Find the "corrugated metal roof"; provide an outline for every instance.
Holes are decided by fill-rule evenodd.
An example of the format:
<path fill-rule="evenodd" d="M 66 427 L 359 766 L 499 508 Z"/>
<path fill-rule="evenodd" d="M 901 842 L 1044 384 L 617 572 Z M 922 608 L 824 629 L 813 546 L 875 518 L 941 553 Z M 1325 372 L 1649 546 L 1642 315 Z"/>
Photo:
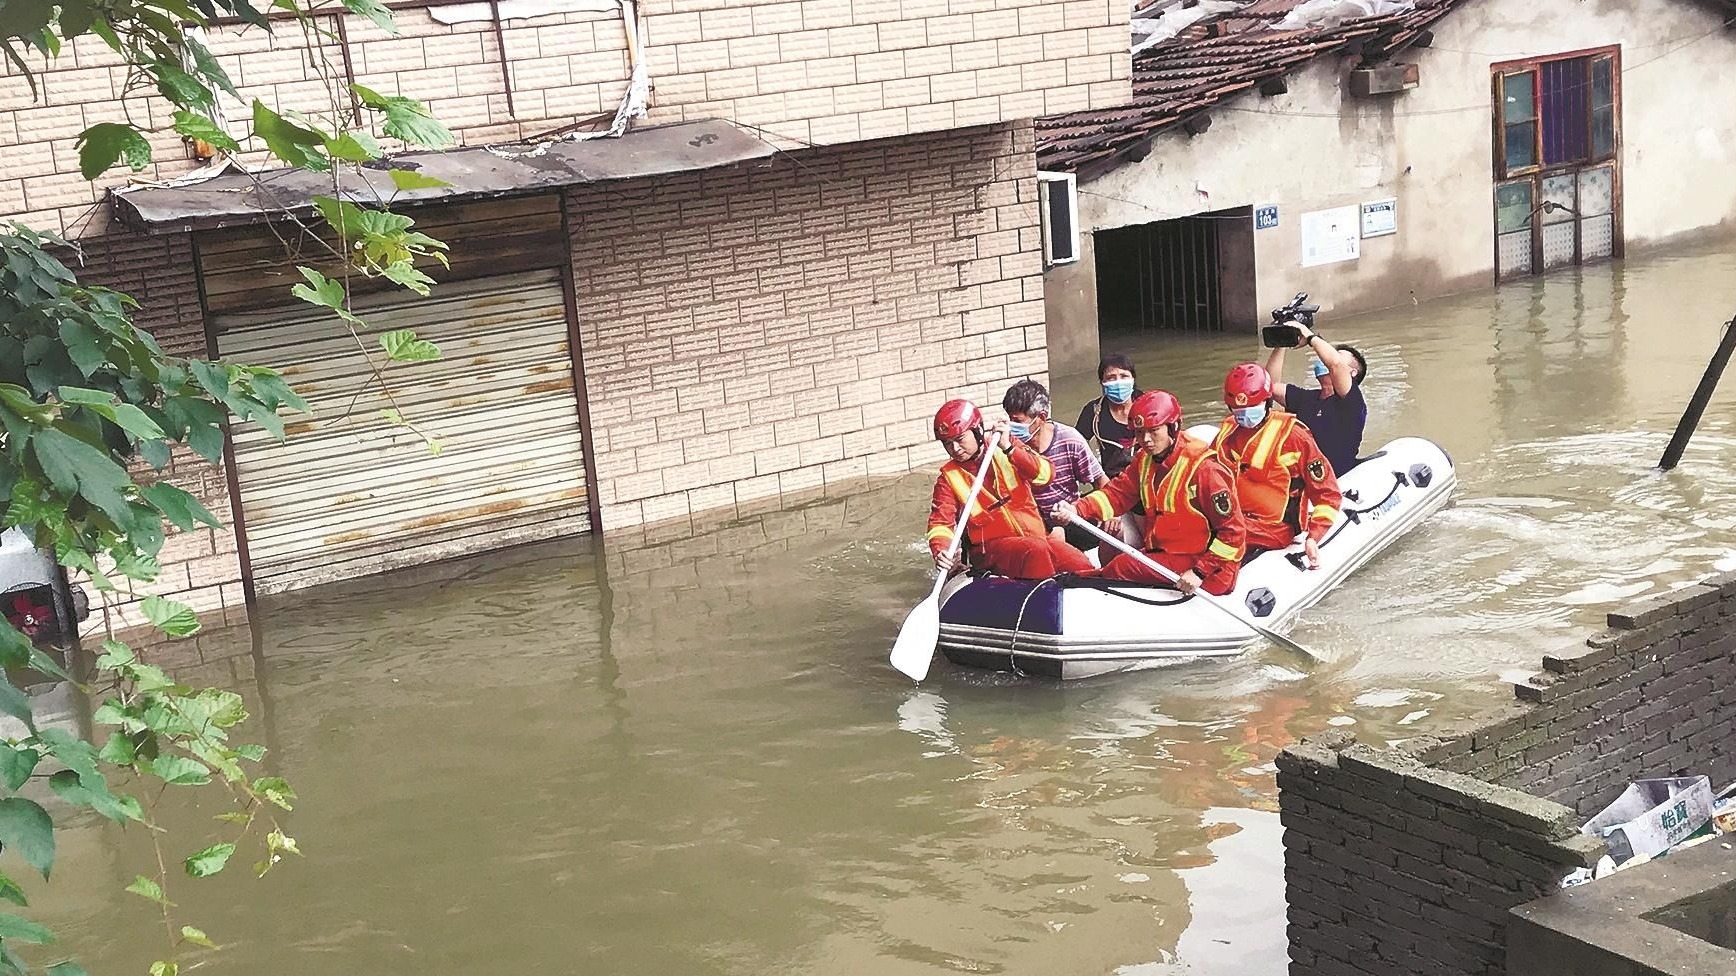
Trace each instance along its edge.
<path fill-rule="evenodd" d="M 1037 151 L 1039 168 L 1086 173 L 1108 168 L 1162 130 L 1322 56 L 1337 53 L 1358 53 L 1369 62 L 1400 50 L 1464 0 L 1420 0 L 1407 11 L 1343 21 L 1335 25 L 1280 31 L 1273 27 L 1304 0 L 1257 0 L 1236 10 L 1189 26 L 1177 35 L 1133 56 L 1133 100 L 1128 106 L 1037 119 Z M 1133 16 L 1180 8 L 1177 0 L 1145 0 Z"/>
<path fill-rule="evenodd" d="M 767 158 L 775 151 L 769 143 L 726 120 L 703 120 L 635 129 L 620 137 L 401 153 L 357 171 L 345 168 L 343 196 L 364 204 L 387 198 L 399 204 L 455 201 L 515 195 L 575 185 L 712 168 Z M 264 222 L 272 213 L 311 212 L 314 196 L 331 194 L 330 175 L 295 169 L 280 169 L 254 175 L 231 173 L 193 184 L 127 187 L 110 191 L 111 207 L 123 223 L 152 232 L 213 228 Z M 409 169 L 445 181 L 449 187 L 396 191 L 388 176 L 387 169 Z"/>

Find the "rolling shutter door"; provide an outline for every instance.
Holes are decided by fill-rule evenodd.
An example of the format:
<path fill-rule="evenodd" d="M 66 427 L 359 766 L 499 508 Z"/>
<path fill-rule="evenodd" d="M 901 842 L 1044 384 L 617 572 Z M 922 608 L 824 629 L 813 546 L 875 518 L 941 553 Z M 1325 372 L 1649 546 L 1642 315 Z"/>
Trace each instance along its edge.
<path fill-rule="evenodd" d="M 361 575 L 522 542 L 584 532 L 588 527 L 583 452 L 561 278 L 551 269 L 441 284 L 428 299 L 396 291 L 356 299 L 355 310 L 367 324 L 360 343 L 331 315 L 295 308 L 213 316 L 220 357 L 277 368 L 314 409 L 313 414 L 286 414 L 286 440 L 280 443 L 256 424 L 238 424 L 232 432 L 236 476 L 254 585 L 262 593 Z M 440 346 L 441 358 L 433 362 L 387 364 L 376 335 L 405 327 Z M 436 454 L 415 431 L 386 419 L 384 411 L 396 409 L 409 424 L 441 444 Z M 369 355 L 382 368 L 390 398 L 369 363 Z"/>

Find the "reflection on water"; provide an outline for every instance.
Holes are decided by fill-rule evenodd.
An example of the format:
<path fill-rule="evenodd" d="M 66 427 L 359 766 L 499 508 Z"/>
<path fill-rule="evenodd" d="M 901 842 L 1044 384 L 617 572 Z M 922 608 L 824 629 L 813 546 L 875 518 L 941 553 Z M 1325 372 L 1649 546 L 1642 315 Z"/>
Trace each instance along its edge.
<path fill-rule="evenodd" d="M 1328 659 L 1311 667 L 1270 649 L 1239 660 L 1177 665 L 1066 686 L 937 666 L 920 688 L 891 671 L 885 656 L 902 617 L 926 589 L 921 538 L 928 474 L 715 525 L 664 527 L 604 545 L 558 544 L 280 599 L 263 613 L 258 634 L 215 635 L 174 648 L 176 667 L 246 694 L 256 714 L 249 732 L 303 797 L 287 824 L 308 856 L 262 883 L 230 875 L 179 894 L 189 916 L 229 947 L 204 958 L 206 972 L 275 976 L 523 971 L 625 974 L 1282 973 L 1284 924 L 1272 760 L 1285 743 L 1336 724 L 1378 744 L 1450 728 L 1509 698 L 1501 676 L 1532 668 L 1546 645 L 1594 626 L 1608 601 L 1674 586 L 1736 563 L 1736 395 L 1714 402 L 1682 467 L 1666 476 L 1650 471 L 1735 301 L 1736 257 L 1709 253 L 1634 262 L 1321 326 L 1332 339 L 1359 342 L 1370 358 L 1371 445 L 1411 432 L 1442 442 L 1460 468 L 1457 500 L 1311 611 L 1296 634 Z M 140 971 L 161 929 L 144 902 L 118 892 L 152 857 L 136 838 L 87 817 L 63 834 L 55 890 L 34 903 L 96 972 Z M 1260 353 L 1252 337 L 1154 338 L 1128 343 L 1147 385 L 1173 388 L 1195 420 L 1219 417 L 1214 391 L 1229 362 Z M 167 813 L 187 851 L 204 845 L 209 812 L 184 799 Z M 1059 377 L 1056 402 L 1077 406 L 1093 388 L 1091 377 Z"/>

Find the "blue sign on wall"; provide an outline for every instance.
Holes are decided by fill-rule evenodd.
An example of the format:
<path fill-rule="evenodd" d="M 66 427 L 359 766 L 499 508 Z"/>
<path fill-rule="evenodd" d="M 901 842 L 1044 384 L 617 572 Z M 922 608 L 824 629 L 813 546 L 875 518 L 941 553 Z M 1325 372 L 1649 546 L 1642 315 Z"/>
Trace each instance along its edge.
<path fill-rule="evenodd" d="M 1275 206 L 1258 207 L 1255 211 L 1255 230 L 1263 230 L 1277 227 L 1279 222 L 1279 208 Z"/>

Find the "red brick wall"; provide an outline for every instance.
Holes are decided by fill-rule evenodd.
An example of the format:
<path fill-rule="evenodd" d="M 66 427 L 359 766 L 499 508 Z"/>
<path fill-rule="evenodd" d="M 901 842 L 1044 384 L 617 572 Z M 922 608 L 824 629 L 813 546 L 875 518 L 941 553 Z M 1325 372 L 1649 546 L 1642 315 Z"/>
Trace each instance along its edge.
<path fill-rule="evenodd" d="M 1031 133 L 1029 122 L 808 151 L 778 157 L 769 165 L 571 192 L 568 209 L 599 493 L 605 529 L 657 521 L 878 474 L 901 473 L 940 456 L 928 429 L 933 411 L 947 396 L 964 395 L 995 404 L 1013 379 L 1046 374 L 1042 279 Z"/>

